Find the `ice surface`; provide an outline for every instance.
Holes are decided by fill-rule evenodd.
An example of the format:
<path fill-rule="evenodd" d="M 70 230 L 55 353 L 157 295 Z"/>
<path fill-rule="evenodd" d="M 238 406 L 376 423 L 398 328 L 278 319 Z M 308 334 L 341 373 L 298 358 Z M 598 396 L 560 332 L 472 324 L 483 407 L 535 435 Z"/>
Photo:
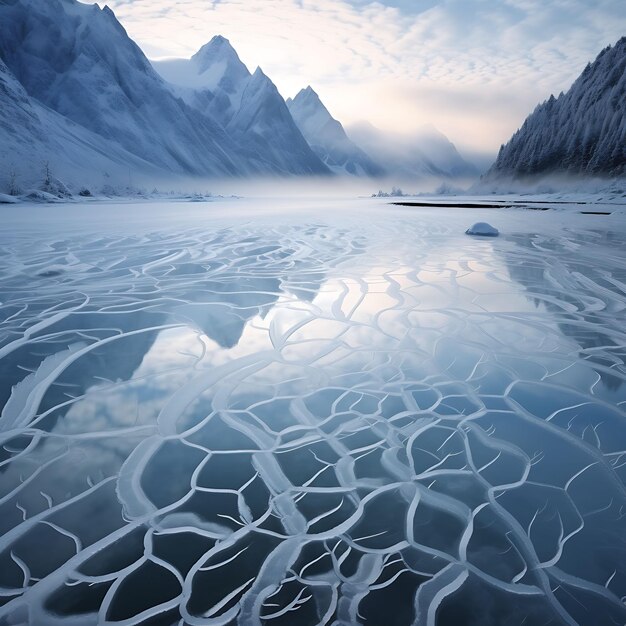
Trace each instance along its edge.
<path fill-rule="evenodd" d="M 4 209 L 0 245 L 0 609 L 0 624 L 122 624 L 422 625 L 623 624 L 626 620 L 626 365 L 626 216 L 616 204 L 612 215 L 498 210 L 502 237 L 470 241 L 459 228 L 459 220 L 493 219 L 493 210 L 410 209 L 368 200 L 354 202 L 265 201 L 239 203 L 36 206 Z"/>

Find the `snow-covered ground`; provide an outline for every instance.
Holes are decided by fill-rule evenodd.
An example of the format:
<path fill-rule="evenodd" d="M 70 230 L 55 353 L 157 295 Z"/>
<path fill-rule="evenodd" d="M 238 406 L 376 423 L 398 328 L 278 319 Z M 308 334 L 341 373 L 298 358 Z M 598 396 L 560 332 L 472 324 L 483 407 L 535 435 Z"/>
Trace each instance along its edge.
<path fill-rule="evenodd" d="M 616 197 L 588 204 L 562 204 L 555 198 L 505 197 L 502 209 L 394 206 L 389 199 L 288 199 L 76 203 L 1 205 L 0 254 L 0 624 L 184 623 L 189 624 L 462 624 L 468 615 L 482 626 L 560 623 L 604 626 L 626 622 L 626 337 L 626 207 Z M 501 232 L 498 238 L 469 238 L 464 231 L 475 222 L 489 222 Z M 496 196 L 466 201 L 493 205 Z"/>

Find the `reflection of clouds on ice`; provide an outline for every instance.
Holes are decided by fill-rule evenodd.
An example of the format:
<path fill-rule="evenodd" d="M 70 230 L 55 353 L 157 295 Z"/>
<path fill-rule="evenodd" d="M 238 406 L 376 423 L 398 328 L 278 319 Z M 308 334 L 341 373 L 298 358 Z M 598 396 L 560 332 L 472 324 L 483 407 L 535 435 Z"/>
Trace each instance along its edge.
<path fill-rule="evenodd" d="M 624 387 L 608 383 L 604 374 L 625 377 L 619 321 L 602 311 L 624 308 L 619 275 L 594 266 L 595 244 L 570 256 L 575 236 L 554 235 L 557 244 L 530 255 L 513 237 L 484 242 L 452 234 L 451 219 L 389 222 L 381 217 L 367 224 L 316 225 L 277 224 L 124 236 L 78 237 L 7 246 L 15 267 L 45 264 L 71 247 L 76 271 L 42 281 L 41 293 L 22 292 L 20 271 L 4 281 L 1 357 L 5 403 L 0 468 L 0 622 L 54 623 L 71 617 L 83 624 L 110 621 L 204 624 L 254 624 L 463 623 L 464 615 L 473 614 L 482 623 L 617 623 L 625 617 L 626 557 L 620 538 L 626 529 Z M 612 340 L 591 345 L 569 330 L 570 323 Z M 599 272 L 607 289 L 592 299 L 588 280 L 599 283 Z M 596 245 L 620 247 L 619 241 L 598 240 Z"/>

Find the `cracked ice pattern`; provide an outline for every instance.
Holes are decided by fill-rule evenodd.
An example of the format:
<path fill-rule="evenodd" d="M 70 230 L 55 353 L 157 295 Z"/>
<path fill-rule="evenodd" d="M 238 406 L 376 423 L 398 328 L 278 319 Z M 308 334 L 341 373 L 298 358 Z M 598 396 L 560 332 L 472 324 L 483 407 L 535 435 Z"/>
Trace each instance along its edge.
<path fill-rule="evenodd" d="M 625 256 L 623 238 L 598 231 L 507 237 L 489 243 L 456 236 L 442 223 L 411 217 L 391 227 L 383 215 L 369 223 L 262 224 L 130 234 L 2 235 L 0 331 L 0 624 L 301 625 L 624 624 L 626 587 Z"/>

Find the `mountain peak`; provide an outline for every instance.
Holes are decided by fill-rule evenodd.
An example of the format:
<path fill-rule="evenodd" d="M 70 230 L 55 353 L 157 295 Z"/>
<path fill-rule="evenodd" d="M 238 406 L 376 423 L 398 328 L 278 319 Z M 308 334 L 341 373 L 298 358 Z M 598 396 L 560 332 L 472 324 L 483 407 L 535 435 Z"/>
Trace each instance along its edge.
<path fill-rule="evenodd" d="M 221 35 L 216 35 L 211 39 L 210 43 L 217 44 L 226 44 L 230 45 L 230 44 L 229 40 Z"/>
<path fill-rule="evenodd" d="M 310 85 L 305 88 L 300 90 L 293 100 L 288 100 L 288 104 L 293 116 L 303 120 L 305 118 L 316 117 L 316 126 L 320 127 L 333 119 L 317 93 L 313 89 Z"/>
<path fill-rule="evenodd" d="M 310 85 L 305 88 L 300 90 L 293 100 L 293 102 L 308 101 L 321 101 L 318 95 Z"/>
<path fill-rule="evenodd" d="M 213 54 L 219 50 L 230 52 L 230 51 L 235 52 L 229 40 L 221 35 L 217 35 L 212 37 L 210 41 L 199 49 L 199 51 L 193 56 L 203 56 L 209 53 Z"/>
<path fill-rule="evenodd" d="M 214 89 L 225 78 L 227 84 L 223 85 L 229 93 L 237 90 L 237 84 L 249 77 L 249 73 L 246 67 L 240 59 L 236 51 L 228 39 L 220 35 L 215 35 L 208 43 L 201 47 L 191 59 L 191 63 L 201 80 L 199 84 L 208 89 Z"/>
<path fill-rule="evenodd" d="M 251 79 L 251 83 L 257 86 L 266 85 L 270 86 L 275 87 L 273 83 L 269 77 L 264 73 L 261 67 L 257 66 L 257 67 L 252 75 Z"/>
<path fill-rule="evenodd" d="M 250 97 L 250 94 L 256 94 L 256 98 L 263 94 L 272 94 L 272 97 L 278 96 L 278 98 L 282 101 L 277 89 L 272 81 L 263 71 L 260 67 L 257 67 L 247 83 L 246 92 Z"/>
<path fill-rule="evenodd" d="M 193 55 L 191 59 L 197 66 L 200 73 L 205 71 L 212 66 L 218 63 L 225 63 L 237 66 L 244 66 L 239 57 L 236 51 L 228 39 L 220 35 L 215 35 L 208 43 L 203 46 Z"/>

